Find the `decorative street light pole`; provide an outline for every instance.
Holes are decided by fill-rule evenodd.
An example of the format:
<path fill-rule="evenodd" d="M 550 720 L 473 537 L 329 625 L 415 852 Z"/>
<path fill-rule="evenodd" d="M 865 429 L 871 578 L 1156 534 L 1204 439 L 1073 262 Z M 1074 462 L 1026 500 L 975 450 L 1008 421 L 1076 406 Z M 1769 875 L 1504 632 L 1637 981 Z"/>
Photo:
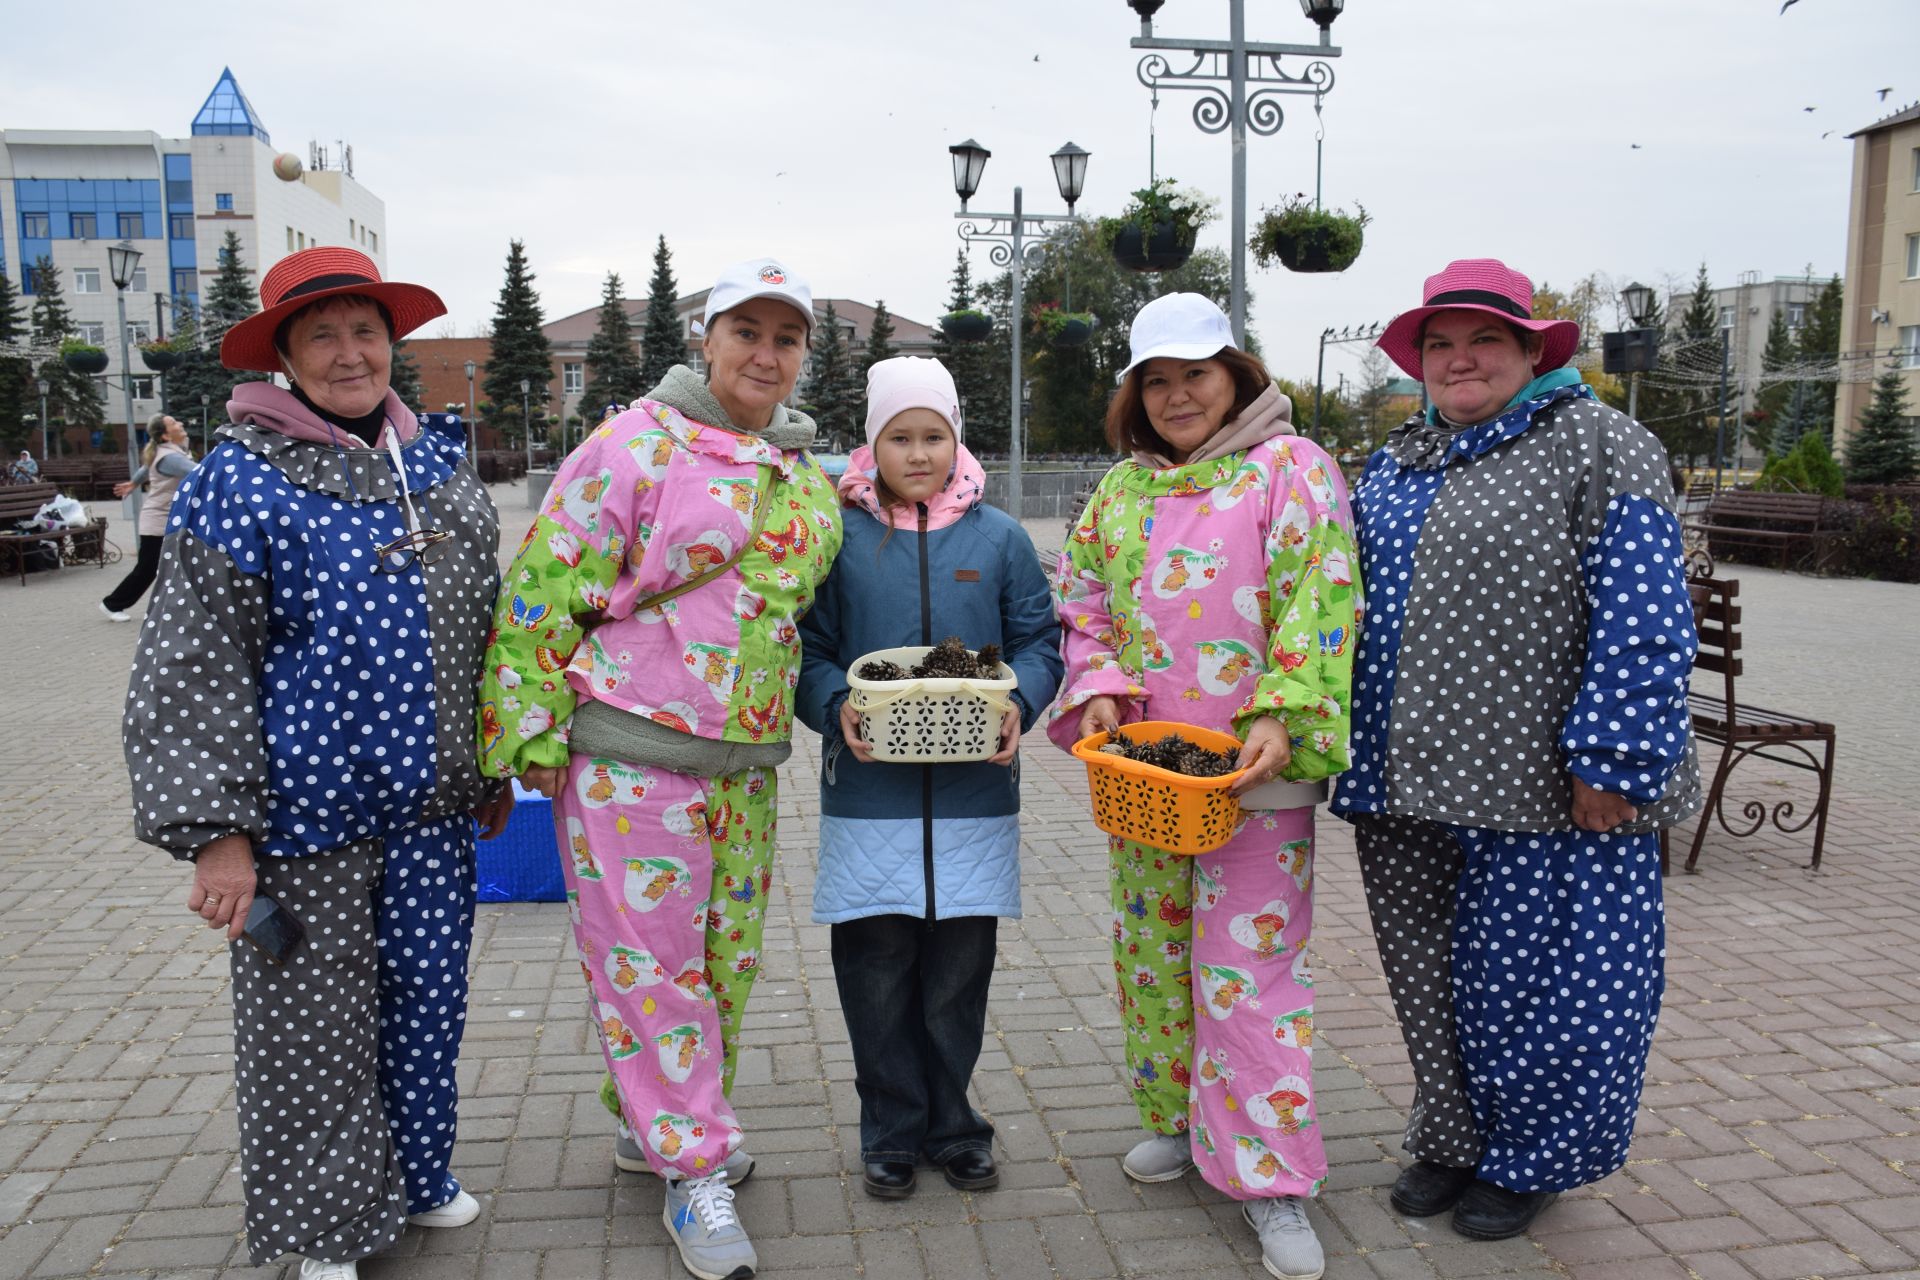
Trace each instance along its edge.
<path fill-rule="evenodd" d="M 1342 50 L 1330 43 L 1330 26 L 1343 10 L 1345 0 L 1299 0 L 1304 14 L 1319 26 L 1321 34 L 1318 45 L 1250 43 L 1245 39 L 1244 0 L 1230 0 L 1230 38 L 1226 41 L 1154 37 L 1151 18 L 1165 0 L 1127 0 L 1141 19 L 1141 34 L 1130 41 L 1131 48 L 1151 50 L 1137 65 L 1137 78 L 1156 93 L 1162 88 L 1195 91 L 1202 95 L 1192 111 L 1194 122 L 1205 133 L 1231 132 L 1230 317 L 1236 345 L 1245 348 L 1247 203 L 1246 142 L 1248 130 L 1263 137 L 1278 133 L 1285 119 L 1277 98 L 1283 94 L 1313 94 L 1317 103 L 1333 87 L 1334 72 L 1324 59 L 1341 57 Z M 1299 76 L 1288 75 L 1281 67 L 1282 56 L 1313 58 Z M 1192 54 L 1194 61 L 1182 71 L 1173 68 L 1162 51 Z M 1227 93 L 1215 86 L 1226 83 Z"/>
<path fill-rule="evenodd" d="M 204 457 L 210 450 L 210 393 L 203 392 L 200 396 L 202 411 L 202 456 Z"/>
<path fill-rule="evenodd" d="M 1040 248 L 1026 243 L 1027 236 L 1044 236 L 1047 224 L 1077 222 L 1073 209 L 1083 191 L 1086 168 L 1090 153 L 1069 142 L 1050 156 L 1059 193 L 1069 209 L 1066 215 L 1025 214 L 1022 187 L 1014 187 L 1012 213 L 969 213 L 967 203 L 977 191 L 990 152 L 971 139 L 950 147 L 955 190 L 960 200 L 958 235 L 964 243 L 989 242 L 991 264 L 1009 269 L 1011 285 L 1009 322 L 1011 347 L 1008 494 L 1008 510 L 1017 520 L 1023 517 L 1022 457 L 1023 379 L 1022 373 L 1023 277 L 1027 254 Z M 984 227 L 974 220 L 985 219 Z"/>
<path fill-rule="evenodd" d="M 523 377 L 519 382 L 519 388 L 523 394 L 523 431 L 525 435 L 527 470 L 531 472 L 533 464 L 533 446 L 531 436 L 530 405 L 529 396 L 531 383 L 529 379 Z"/>
<path fill-rule="evenodd" d="M 42 440 L 42 461 L 51 457 L 49 440 L 48 397 L 51 388 L 49 380 L 43 376 L 36 379 L 40 408 L 40 420 Z"/>
<path fill-rule="evenodd" d="M 1652 310 L 1654 292 L 1651 288 L 1635 281 L 1622 289 L 1620 296 L 1635 329 L 1643 331 L 1648 328 Z M 1639 370 L 1635 368 L 1629 375 L 1629 399 L 1628 416 L 1637 421 L 1637 393 Z"/>
<path fill-rule="evenodd" d="M 1374 341 L 1385 328 L 1380 322 L 1374 322 L 1363 326 L 1337 329 L 1330 326 L 1324 329 L 1320 336 L 1316 375 L 1312 424 L 1309 438 L 1320 444 L 1319 434 L 1324 368 L 1325 346 L 1360 341 Z"/>
<path fill-rule="evenodd" d="M 126 423 L 129 478 L 138 470 L 138 452 L 133 404 L 130 343 L 126 314 L 126 293 L 142 254 L 127 241 L 108 247 L 109 271 L 115 285 L 122 354 L 122 368 L 121 375 Z M 135 491 L 130 490 L 126 499 L 126 509 L 129 520 L 135 516 L 137 500 Z"/>
<path fill-rule="evenodd" d="M 475 416 L 477 412 L 474 388 L 477 366 L 474 360 L 466 360 L 464 369 L 469 386 L 469 396 L 465 408 L 465 415 L 468 426 L 468 457 L 477 467 L 477 426 L 475 422 Z"/>

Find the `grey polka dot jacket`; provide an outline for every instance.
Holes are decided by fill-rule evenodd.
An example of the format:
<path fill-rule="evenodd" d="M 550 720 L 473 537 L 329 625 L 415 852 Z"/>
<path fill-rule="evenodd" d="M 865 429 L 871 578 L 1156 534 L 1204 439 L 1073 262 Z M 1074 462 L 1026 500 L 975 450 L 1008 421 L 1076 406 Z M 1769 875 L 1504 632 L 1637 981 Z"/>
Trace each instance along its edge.
<path fill-rule="evenodd" d="M 123 720 L 123 746 L 133 786 L 136 834 L 184 859 L 215 837 L 244 832 L 266 856 L 307 856 L 473 806 L 489 786 L 477 771 L 472 727 L 490 607 L 498 581 L 496 511 L 456 441 L 424 426 L 401 449 L 422 526 L 452 533 L 431 565 L 416 560 L 398 574 L 377 571 L 375 550 L 408 532 L 393 464 L 385 450 L 316 444 L 241 423 L 224 427 L 220 442 L 180 486 L 169 520 L 157 583 L 136 649 Z"/>
<path fill-rule="evenodd" d="M 1336 783 L 1336 814 L 1390 813 L 1476 828 L 1541 832 L 1571 828 L 1572 779 L 1625 796 L 1641 810 L 1631 831 L 1669 825 L 1699 810 L 1700 789 L 1687 709 L 1687 685 L 1697 644 L 1665 451 L 1640 424 L 1596 401 L 1571 371 L 1537 380 L 1535 396 L 1490 422 L 1461 431 L 1418 415 L 1396 429 L 1370 461 L 1355 494 L 1363 579 L 1368 584 L 1361 644 L 1355 665 L 1351 768 Z"/>

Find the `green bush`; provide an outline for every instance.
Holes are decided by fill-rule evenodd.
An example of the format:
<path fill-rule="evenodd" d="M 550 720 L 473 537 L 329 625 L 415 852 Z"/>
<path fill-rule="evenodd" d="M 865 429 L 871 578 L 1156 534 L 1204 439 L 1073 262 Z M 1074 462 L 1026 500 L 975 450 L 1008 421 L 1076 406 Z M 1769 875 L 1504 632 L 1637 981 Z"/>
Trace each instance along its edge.
<path fill-rule="evenodd" d="M 1872 494 L 1871 501 L 1855 503 L 1858 513 L 1854 529 L 1847 535 L 1841 562 L 1842 572 L 1848 575 L 1911 583 L 1920 581 L 1920 539 L 1915 536 L 1914 495 L 1885 491 Z"/>
<path fill-rule="evenodd" d="M 1788 454 L 1770 456 L 1753 488 L 1767 492 L 1815 493 L 1834 498 L 1844 497 L 1845 481 L 1842 471 L 1833 458 L 1823 433 L 1811 431 L 1803 435 Z"/>

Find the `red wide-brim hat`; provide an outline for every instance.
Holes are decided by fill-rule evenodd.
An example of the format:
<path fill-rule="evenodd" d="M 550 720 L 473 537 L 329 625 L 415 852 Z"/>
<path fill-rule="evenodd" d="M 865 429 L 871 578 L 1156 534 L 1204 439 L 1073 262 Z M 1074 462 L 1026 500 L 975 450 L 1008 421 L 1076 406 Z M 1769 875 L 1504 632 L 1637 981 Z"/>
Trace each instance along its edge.
<path fill-rule="evenodd" d="M 372 259 L 354 249 L 335 246 L 318 246 L 289 255 L 275 264 L 262 279 L 259 290 L 263 310 L 230 327 L 221 342 L 220 363 L 228 369 L 278 373 L 283 369 L 273 341 L 279 326 L 289 315 L 322 298 L 355 295 L 376 301 L 385 307 L 393 323 L 392 340 L 397 341 L 448 311 L 438 295 L 421 285 L 384 281 Z"/>
<path fill-rule="evenodd" d="M 1532 317 L 1532 286 L 1528 277 L 1493 259 L 1456 260 L 1424 282 L 1423 305 L 1396 316 L 1375 343 L 1397 366 L 1418 382 L 1424 379 L 1418 344 L 1424 320 L 1437 312 L 1456 309 L 1475 310 L 1494 315 L 1520 329 L 1545 335 L 1542 354 L 1534 367 L 1536 374 L 1557 369 L 1568 363 L 1579 347 L 1580 331 L 1577 322 L 1561 319 L 1540 320 Z"/>

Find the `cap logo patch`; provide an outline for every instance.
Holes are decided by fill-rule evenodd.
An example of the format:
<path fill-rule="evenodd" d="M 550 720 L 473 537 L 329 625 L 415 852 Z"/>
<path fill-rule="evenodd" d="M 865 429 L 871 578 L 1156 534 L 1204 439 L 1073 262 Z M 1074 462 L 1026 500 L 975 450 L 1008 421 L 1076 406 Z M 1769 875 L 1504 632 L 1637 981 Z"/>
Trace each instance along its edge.
<path fill-rule="evenodd" d="M 775 265 L 769 265 L 761 268 L 758 274 L 760 280 L 769 285 L 783 285 L 786 281 L 786 274 L 783 269 Z"/>

